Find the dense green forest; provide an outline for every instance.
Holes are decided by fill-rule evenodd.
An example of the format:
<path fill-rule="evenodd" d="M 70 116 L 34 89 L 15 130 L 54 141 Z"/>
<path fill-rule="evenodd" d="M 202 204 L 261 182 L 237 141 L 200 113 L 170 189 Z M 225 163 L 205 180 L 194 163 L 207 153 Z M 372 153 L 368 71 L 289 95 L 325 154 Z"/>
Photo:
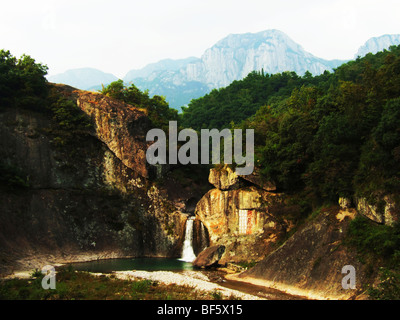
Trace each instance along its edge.
<path fill-rule="evenodd" d="M 309 72 L 301 77 L 292 72 L 272 75 L 254 72 L 241 81 L 235 81 L 228 87 L 213 91 L 202 98 L 194 100 L 183 111 L 181 118 L 182 125 L 198 130 L 202 128 L 251 128 L 255 130 L 256 164 L 260 167 L 265 178 L 276 182 L 280 190 L 291 193 L 301 193 L 303 197 L 313 203 L 336 201 L 341 196 L 365 196 L 372 202 L 386 193 L 399 193 L 400 189 L 400 46 L 343 64 L 332 73 L 327 72 L 314 78 Z"/>

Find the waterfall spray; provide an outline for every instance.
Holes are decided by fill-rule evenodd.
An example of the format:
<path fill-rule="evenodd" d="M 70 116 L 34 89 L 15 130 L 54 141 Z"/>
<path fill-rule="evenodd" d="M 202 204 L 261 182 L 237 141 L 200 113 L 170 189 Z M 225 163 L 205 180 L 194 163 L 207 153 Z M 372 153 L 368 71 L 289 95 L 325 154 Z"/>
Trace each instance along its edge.
<path fill-rule="evenodd" d="M 186 226 L 185 239 L 183 245 L 182 256 L 179 260 L 187 262 L 192 262 L 196 259 L 196 255 L 194 254 L 193 245 L 193 229 L 194 217 L 189 217 L 186 222 Z"/>

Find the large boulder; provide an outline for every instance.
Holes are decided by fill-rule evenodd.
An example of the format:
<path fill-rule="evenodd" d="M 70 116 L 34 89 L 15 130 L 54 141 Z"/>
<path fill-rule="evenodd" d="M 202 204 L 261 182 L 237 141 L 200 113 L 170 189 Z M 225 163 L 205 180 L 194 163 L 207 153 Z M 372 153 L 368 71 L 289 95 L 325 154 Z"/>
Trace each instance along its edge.
<path fill-rule="evenodd" d="M 225 165 L 224 167 L 220 168 L 215 168 L 210 170 L 209 178 L 209 182 L 214 185 L 217 189 L 222 190 L 227 190 L 234 189 L 239 187 L 239 178 L 238 176 L 229 166 Z"/>
<path fill-rule="evenodd" d="M 225 246 L 217 245 L 215 245 L 207 248 L 199 254 L 193 263 L 194 267 L 209 267 L 216 266 L 223 255 L 225 251 Z"/>

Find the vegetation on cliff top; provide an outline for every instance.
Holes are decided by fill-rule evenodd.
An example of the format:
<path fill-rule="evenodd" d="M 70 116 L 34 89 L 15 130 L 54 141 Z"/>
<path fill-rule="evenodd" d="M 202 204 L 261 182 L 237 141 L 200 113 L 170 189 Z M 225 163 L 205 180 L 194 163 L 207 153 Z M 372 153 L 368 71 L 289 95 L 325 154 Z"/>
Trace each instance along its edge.
<path fill-rule="evenodd" d="M 337 203 L 338 197 L 364 196 L 372 200 L 377 193 L 399 193 L 400 189 L 400 46 L 375 54 L 371 54 L 345 64 L 336 69 L 334 73 L 327 72 L 315 78 L 308 72 L 302 78 L 292 72 L 273 75 L 254 72 L 242 81 L 236 81 L 226 88 L 215 90 L 202 98 L 194 100 L 185 109 L 181 117 L 182 125 L 196 129 L 214 127 L 219 128 L 230 127 L 255 130 L 256 165 L 260 167 L 265 179 L 275 181 L 279 190 L 290 193 L 303 193 L 315 207 L 324 202 Z"/>
<path fill-rule="evenodd" d="M 296 211 L 304 217 L 323 204 L 337 204 L 338 197 L 365 197 L 369 203 L 381 207 L 383 196 L 389 194 L 399 203 L 400 187 L 400 45 L 376 54 L 369 54 L 341 66 L 333 72 L 314 77 L 308 73 L 301 77 L 292 72 L 273 75 L 253 72 L 243 80 L 234 82 L 228 87 L 213 91 L 202 98 L 193 100 L 181 115 L 182 125 L 196 129 L 229 127 L 255 130 L 255 149 L 256 163 L 265 179 L 274 181 L 279 189 L 296 202 Z M 377 224 L 367 219 L 358 218 L 351 223 L 346 244 L 356 249 L 360 258 L 371 272 L 377 272 L 377 266 L 381 266 L 382 282 L 375 288 L 370 288 L 369 295 L 376 299 L 400 299 L 399 252 L 400 243 L 399 222 L 393 227 Z"/>
<path fill-rule="evenodd" d="M 18 59 L 11 55 L 10 51 L 0 50 L 0 109 L 7 107 L 27 107 L 31 109 L 39 110 L 42 109 L 48 94 L 48 90 L 47 81 L 45 77 L 48 69 L 44 64 L 36 63 L 34 59 L 27 55 L 23 55 Z"/>
<path fill-rule="evenodd" d="M 170 108 L 164 97 L 156 95 L 151 98 L 147 90 L 143 92 L 141 91 L 133 84 L 129 86 L 124 85 L 123 80 L 117 80 L 107 86 L 102 88 L 101 93 L 107 96 L 123 101 L 136 107 L 145 109 L 150 120 L 155 128 L 160 128 L 166 131 L 170 121 L 176 121 L 178 118 L 178 114 L 177 110 Z"/>

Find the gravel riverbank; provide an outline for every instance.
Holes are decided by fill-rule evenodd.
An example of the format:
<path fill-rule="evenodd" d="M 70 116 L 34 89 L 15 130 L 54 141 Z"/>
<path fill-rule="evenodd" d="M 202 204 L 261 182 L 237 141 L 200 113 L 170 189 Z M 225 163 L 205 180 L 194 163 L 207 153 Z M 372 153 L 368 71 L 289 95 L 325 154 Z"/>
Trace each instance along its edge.
<path fill-rule="evenodd" d="M 209 281 L 207 276 L 200 272 L 192 271 L 186 271 L 179 273 L 167 271 L 119 271 L 113 273 L 117 278 L 125 280 L 143 279 L 147 279 L 161 282 L 165 284 L 176 284 L 182 286 L 188 286 L 200 291 L 217 291 L 225 297 L 233 297 L 245 300 L 265 300 L 260 297 L 244 293 L 237 290 L 230 289 Z"/>

